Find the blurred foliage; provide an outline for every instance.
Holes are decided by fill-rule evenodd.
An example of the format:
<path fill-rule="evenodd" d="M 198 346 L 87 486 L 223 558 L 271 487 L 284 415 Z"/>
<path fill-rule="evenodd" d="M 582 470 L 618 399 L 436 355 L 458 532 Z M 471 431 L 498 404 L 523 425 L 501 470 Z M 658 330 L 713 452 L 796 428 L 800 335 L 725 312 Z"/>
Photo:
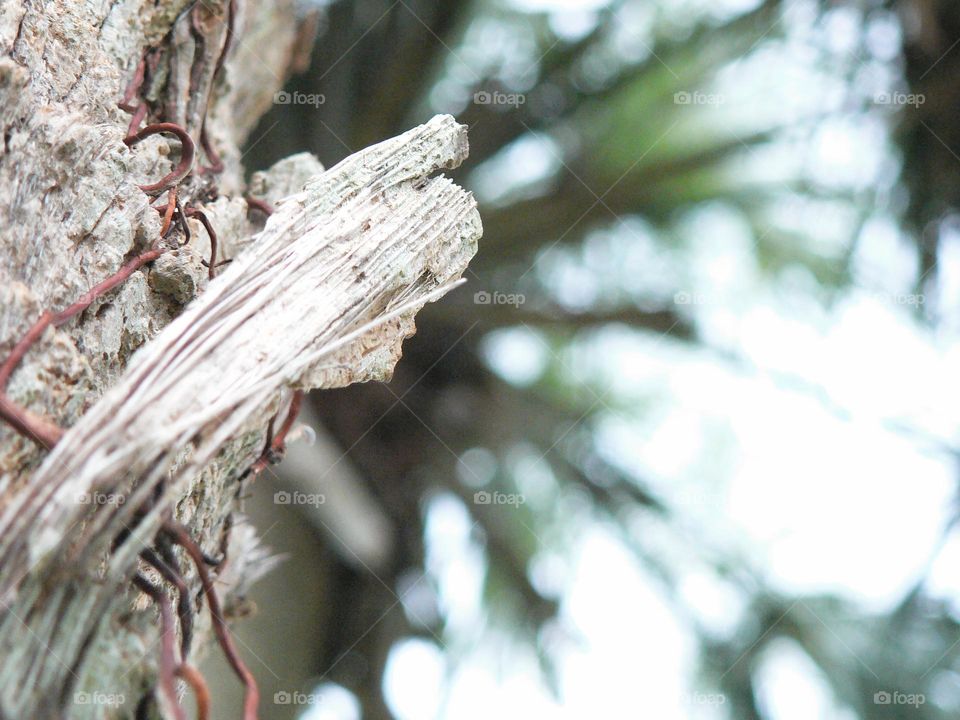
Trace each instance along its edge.
<path fill-rule="evenodd" d="M 504 2 L 341 0 L 319 10 L 320 31 L 308 71 L 291 79 L 287 89 L 325 95 L 323 106 L 277 106 L 252 135 L 247 167 L 260 168 L 293 151 L 310 150 L 328 165 L 357 149 L 406 129 L 438 111 L 452 112 L 470 126 L 471 160 L 455 176 L 478 192 L 485 231 L 467 288 L 424 312 L 391 385 L 355 387 L 314 398 L 317 410 L 397 527 L 397 559 L 384 578 L 390 583 L 424 564 L 423 501 L 442 491 L 460 497 L 475 519 L 475 540 L 486 549 L 486 603 L 492 625 L 540 649 L 547 675 L 551 669 L 542 630 L 556 614 L 558 597 L 536 590 L 529 569 L 544 546 L 561 553 L 590 522 L 611 522 L 683 613 L 677 585 L 682 568 L 658 545 L 647 546 L 635 528 L 638 517 L 751 600 L 741 626 L 722 638 L 700 627 L 703 683 L 725 693 L 730 718 L 762 718 L 754 672 L 759 658 L 775 642 L 794 641 L 822 670 L 838 699 L 862 718 L 946 718 L 937 706 L 876 705 L 873 693 L 889 688 L 929 694 L 939 669 L 958 668 L 957 624 L 947 608 L 925 597 L 922 582 L 891 616 L 875 616 L 832 597 L 784 597 L 771 590 L 742 557 L 711 547 L 645 479 L 611 461 L 597 446 L 594 429 L 605 414 L 642 415 L 654 398 L 623 398 L 576 362 L 575 347 L 613 326 L 690 349 L 707 345 L 690 310 L 673 299 L 692 287 L 681 266 L 691 216 L 721 207 L 749 229 L 756 266 L 771 278 L 803 267 L 828 291 L 851 283 L 850 260 L 878 189 L 825 183 L 800 172 L 772 179 L 763 175 L 779 148 L 807 144 L 824 115 L 780 118 L 723 116 L 708 102 L 719 78 L 783 41 L 793 13 L 819 14 L 812 26 L 820 33 L 839 11 L 855 17 L 847 66 L 826 48 L 821 64 L 845 80 L 852 100 L 824 111 L 861 120 L 877 110 L 862 72 L 883 70 L 894 88 L 927 95 L 927 103 L 892 115 L 901 171 L 898 187 L 890 176 L 886 193 L 904 189 L 909 197 L 899 217 L 920 257 L 915 284 L 928 290 L 936 280 L 938 237 L 957 204 L 960 160 L 943 146 L 959 148 L 960 51 L 949 53 L 960 34 L 960 6 L 945 0 L 762 1 L 740 12 L 705 2 L 613 2 L 599 9 L 584 31 L 560 34 L 548 14 L 520 11 Z M 389 716 L 378 685 L 390 643 L 403 635 L 443 630 L 389 622 L 364 635 L 351 613 L 374 581 L 355 577 L 329 590 L 340 614 L 320 655 L 333 659 L 345 651 L 365 658 L 364 674 L 337 669 L 335 680 L 357 692 L 369 718 Z M 483 361 L 487 334 L 512 327 L 540 342 L 546 362 L 530 381 L 506 382 Z M 476 489 L 519 493 L 518 479 L 533 466 L 546 478 L 552 502 L 532 502 L 509 512 L 472 501 Z M 899 53 L 872 58 L 868 34 L 890 21 L 902 24 Z M 833 244 L 810 241 L 834 202 L 852 218 Z M 482 447 L 495 466 L 489 477 L 472 478 L 463 470 L 465 452 Z M 526 302 L 515 307 L 471 302 L 475 290 L 525 294 Z M 593 292 L 572 296 L 564 278 L 577 271 L 605 278 Z M 797 202 L 808 220 L 793 226 L 773 220 L 780 202 Z M 477 103 L 476 92 L 522 94 L 523 104 Z M 388 597 L 365 617 L 391 612 Z M 653 261 L 661 251 L 673 259 L 662 266 Z M 705 103 L 682 102 L 697 92 Z"/>

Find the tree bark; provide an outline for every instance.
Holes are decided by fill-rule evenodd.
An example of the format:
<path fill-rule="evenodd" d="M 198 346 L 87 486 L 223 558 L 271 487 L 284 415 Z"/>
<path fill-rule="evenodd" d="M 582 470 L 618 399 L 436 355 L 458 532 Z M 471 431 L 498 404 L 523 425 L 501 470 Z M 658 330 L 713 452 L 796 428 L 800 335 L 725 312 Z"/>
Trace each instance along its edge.
<path fill-rule="evenodd" d="M 291 157 L 253 179 L 252 191 L 279 206 L 260 233 L 248 213 L 239 146 L 280 85 L 297 39 L 292 3 L 149 1 L 88 4 L 62 1 L 5 3 L 0 12 L 0 130 L 0 216 L 4 238 L 0 262 L 0 355 L 8 354 L 44 310 L 58 311 L 79 299 L 90 304 L 74 318 L 45 330 L 11 375 L 6 398 L 32 415 L 69 428 L 50 452 L 5 426 L 0 431 L 0 717 L 132 717 L 143 699 L 151 697 L 162 664 L 155 610 L 129 583 L 138 571 L 176 597 L 173 587 L 143 565 L 140 554 L 155 544 L 160 527 L 182 522 L 209 556 L 225 551 L 226 559 L 213 570 L 228 619 L 234 610 L 230 599 L 268 568 L 269 558 L 249 529 L 231 522 L 239 479 L 263 459 L 266 428 L 286 412 L 291 391 L 389 377 L 419 307 L 450 289 L 475 251 L 481 225 L 471 196 L 433 172 L 457 166 L 467 156 L 465 129 L 446 116 L 356 154 L 324 173 L 312 156 Z M 148 189 L 178 175 L 178 166 L 193 172 L 175 180 L 183 228 L 161 240 L 160 192 Z M 135 114 L 142 104 L 146 123 L 173 122 L 187 137 L 153 134 L 140 140 L 120 99 Z M 157 255 L 104 295 L 89 291 L 146 250 Z M 160 692 L 159 712 L 176 717 L 177 705 Z M 214 279 L 202 261 L 232 260 Z M 183 572 L 193 598 L 200 589 L 197 572 Z M 209 635 L 208 614 L 199 614 L 197 637 Z M 200 216 L 217 231 L 217 254 Z"/>

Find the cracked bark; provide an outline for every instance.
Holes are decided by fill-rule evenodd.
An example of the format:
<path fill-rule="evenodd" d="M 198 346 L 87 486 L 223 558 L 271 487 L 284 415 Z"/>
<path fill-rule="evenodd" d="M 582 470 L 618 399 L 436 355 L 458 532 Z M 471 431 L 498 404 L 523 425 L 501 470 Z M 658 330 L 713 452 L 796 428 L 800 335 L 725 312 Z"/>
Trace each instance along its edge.
<path fill-rule="evenodd" d="M 226 546 L 229 560 L 217 572 L 228 618 L 233 590 L 247 586 L 270 565 L 249 526 L 229 525 L 239 478 L 259 456 L 270 417 L 282 410 L 291 391 L 389 377 L 418 307 L 449 289 L 475 251 L 481 227 L 471 196 L 434 172 L 458 165 L 466 155 L 465 130 L 446 116 L 359 153 L 324 173 L 312 156 L 293 156 L 254 178 L 250 191 L 280 205 L 261 232 L 248 220 L 239 145 L 271 100 L 298 41 L 292 3 L 208 2 L 210 13 L 191 36 L 187 0 L 85 4 L 61 1 L 5 3 L 0 12 L 0 222 L 0 354 L 4 356 L 44 309 L 62 309 L 156 240 L 162 220 L 139 185 L 169 173 L 180 151 L 177 141 L 154 135 L 131 149 L 122 144 L 131 117 L 116 106 L 146 49 L 155 47 L 156 68 L 143 92 L 154 112 L 175 113 L 199 147 L 204 125 L 226 168 L 218 177 L 194 172 L 181 186 L 180 199 L 203 208 L 221 238 L 221 256 L 235 259 L 211 282 L 201 262 L 209 253 L 208 235 L 191 219 L 192 240 L 140 270 L 65 326 L 48 329 L 18 367 L 8 389 L 11 399 L 69 429 L 51 453 L 0 426 L 0 703 L 1 717 L 129 717 L 156 682 L 157 613 L 130 586 L 140 550 L 151 545 L 163 512 L 172 511 L 211 555 Z M 232 45 L 219 74 L 212 71 L 228 35 L 223 24 L 230 6 L 235 8 Z M 89 703 L 95 692 L 124 702 Z M 202 612 L 197 638 L 210 634 Z M 194 573 L 185 573 L 192 589 L 199 587 Z"/>

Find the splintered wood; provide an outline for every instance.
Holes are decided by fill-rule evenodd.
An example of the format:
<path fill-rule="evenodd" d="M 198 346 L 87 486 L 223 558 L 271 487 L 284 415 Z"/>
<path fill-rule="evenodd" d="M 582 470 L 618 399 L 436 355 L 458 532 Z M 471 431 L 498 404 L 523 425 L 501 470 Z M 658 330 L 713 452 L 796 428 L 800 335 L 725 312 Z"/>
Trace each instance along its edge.
<path fill-rule="evenodd" d="M 477 247 L 482 228 L 472 196 L 436 171 L 458 166 L 467 155 L 466 129 L 449 116 L 437 116 L 426 124 L 356 154 L 308 182 L 301 192 L 282 201 L 260 234 L 183 313 L 135 354 L 122 378 L 61 439 L 26 486 L 10 499 L 0 515 L 0 600 L 0 653 L 32 679 L 56 688 L 54 676 L 81 661 L 99 617 L 122 582 L 128 581 L 139 551 L 150 541 L 162 512 L 170 508 L 231 439 L 265 424 L 287 390 L 336 387 L 359 381 L 388 378 L 400 355 L 402 340 L 414 332 L 414 312 L 455 285 Z M 11 613 L 28 618 L 29 633 L 54 651 L 20 664 L 14 637 L 28 631 L 9 621 Z M 119 502 L 96 504 L 77 502 L 97 494 L 123 499 Z M 83 582 L 84 574 L 101 578 L 97 583 Z M 64 634 L 66 620 L 80 625 Z M 69 595 L 83 584 L 83 598 Z M 59 605 L 56 620 L 47 611 Z"/>

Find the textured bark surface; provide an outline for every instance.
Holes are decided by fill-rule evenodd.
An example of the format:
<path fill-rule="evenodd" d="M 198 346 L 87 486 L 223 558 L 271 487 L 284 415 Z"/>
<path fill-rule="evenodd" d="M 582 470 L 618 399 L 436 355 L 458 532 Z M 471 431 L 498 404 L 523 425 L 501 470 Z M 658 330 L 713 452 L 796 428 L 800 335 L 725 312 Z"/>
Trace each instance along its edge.
<path fill-rule="evenodd" d="M 4 229 L 0 266 L 0 353 L 5 354 L 45 308 L 62 309 L 157 240 L 161 219 L 139 186 L 169 173 L 180 152 L 179 143 L 157 135 L 130 149 L 123 144 L 129 116 L 116 105 L 146 48 L 152 48 L 158 70 L 145 93 L 153 113 L 181 124 L 197 139 L 204 125 L 226 166 L 219 175 L 193 173 L 180 185 L 180 200 L 203 208 L 222 240 L 220 257 L 235 259 L 211 282 L 201 261 L 210 251 L 205 232 L 194 222 L 191 242 L 167 252 L 61 328 L 49 328 L 21 363 L 8 388 L 11 399 L 70 429 L 49 455 L 2 426 L 0 445 L 0 711 L 3 717 L 129 717 L 154 684 L 157 652 L 154 610 L 128 588 L 141 549 L 152 543 L 161 514 L 172 508 L 212 556 L 225 547 L 230 560 L 216 571 L 229 617 L 231 592 L 241 592 L 269 563 L 248 526 L 228 525 L 239 478 L 261 453 L 265 428 L 294 388 L 329 387 L 389 376 L 417 308 L 450 287 L 475 251 L 481 227 L 471 196 L 432 172 L 458 165 L 466 155 L 465 130 L 447 116 L 355 155 L 325 173 L 311 156 L 295 156 L 254 177 L 250 191 L 273 202 L 287 195 L 259 235 L 248 219 L 238 145 L 271 100 L 289 61 L 297 26 L 289 3 L 207 2 L 198 22 L 186 2 L 63 2 L 5 3 L 0 11 L 0 131 L 0 220 Z M 218 75 L 231 6 L 234 37 Z M 97 693 L 108 702 L 87 702 Z"/>

